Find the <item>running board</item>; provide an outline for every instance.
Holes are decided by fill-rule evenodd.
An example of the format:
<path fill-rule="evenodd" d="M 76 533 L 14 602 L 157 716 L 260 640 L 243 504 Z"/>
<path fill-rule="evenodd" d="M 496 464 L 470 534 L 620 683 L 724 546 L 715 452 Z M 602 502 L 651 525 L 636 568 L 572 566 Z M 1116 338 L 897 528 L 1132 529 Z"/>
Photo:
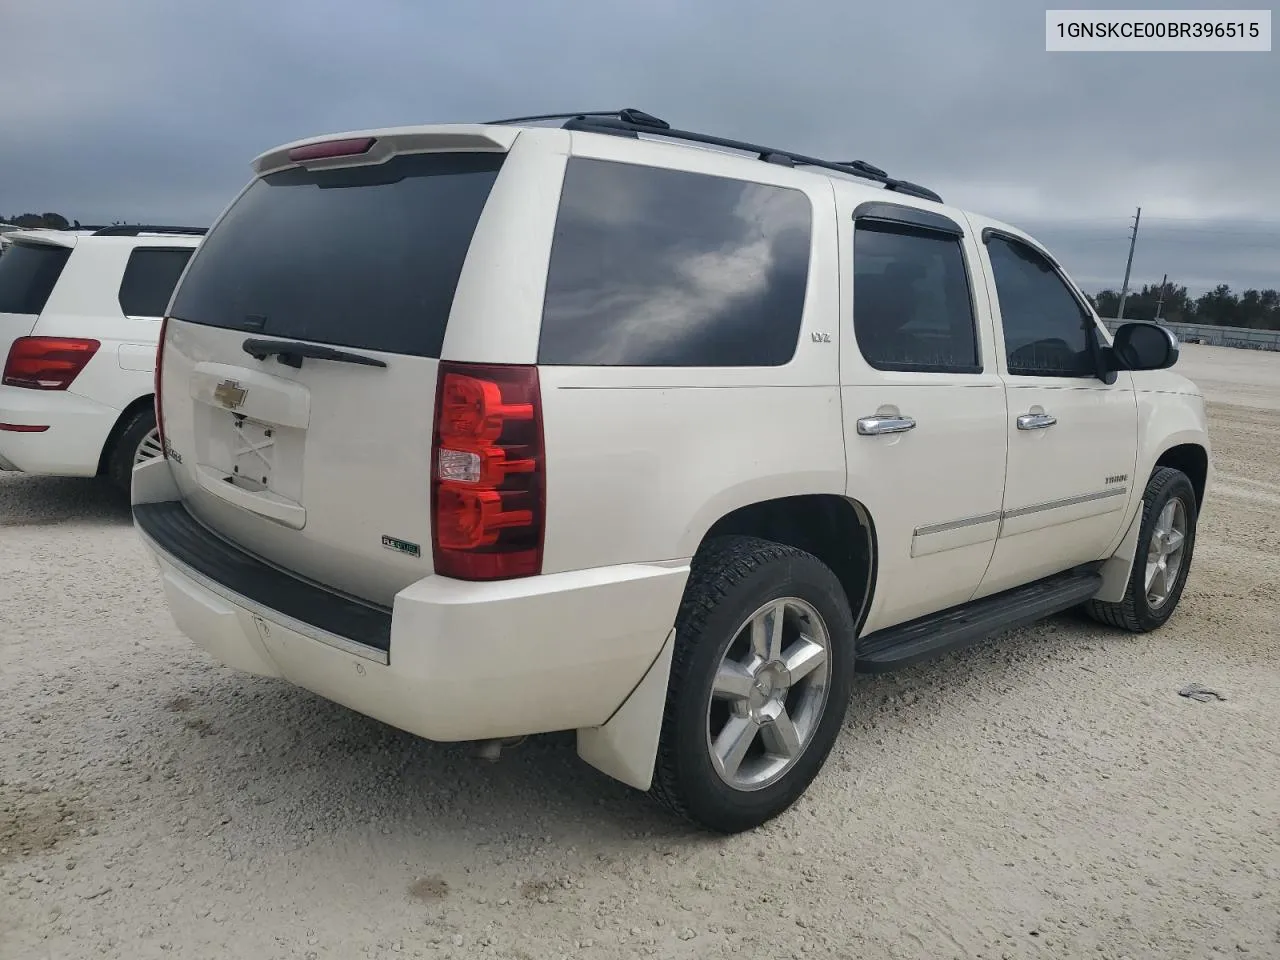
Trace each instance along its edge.
<path fill-rule="evenodd" d="M 1001 632 L 1030 624 L 1083 603 L 1097 593 L 1103 583 L 1098 564 L 1093 564 L 878 631 L 862 638 L 857 646 L 856 669 L 861 672 L 882 673 L 931 658 L 944 652 L 976 642 Z"/>

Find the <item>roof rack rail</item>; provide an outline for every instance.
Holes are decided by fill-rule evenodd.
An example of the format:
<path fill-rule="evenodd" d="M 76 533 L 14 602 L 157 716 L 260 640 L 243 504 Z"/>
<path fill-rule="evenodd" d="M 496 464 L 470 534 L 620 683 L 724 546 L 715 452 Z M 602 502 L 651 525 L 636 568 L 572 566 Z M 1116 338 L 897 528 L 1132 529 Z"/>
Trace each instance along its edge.
<path fill-rule="evenodd" d="M 202 235 L 207 232 L 207 228 L 199 227 L 168 226 L 158 225 L 137 225 L 117 224 L 94 229 L 93 236 L 138 236 L 142 234 Z"/>
<path fill-rule="evenodd" d="M 829 161 L 794 152 L 757 144 L 672 128 L 666 121 L 634 108 L 620 110 L 538 115 L 490 122 L 501 124 L 563 119 L 565 129 L 632 137 L 645 134 L 756 154 L 761 161 L 790 166 L 811 166 L 848 174 L 883 184 L 889 190 L 941 203 L 942 197 L 928 187 L 891 177 L 883 170 L 865 161 Z"/>
<path fill-rule="evenodd" d="M 604 118 L 619 119 L 629 122 L 660 129 L 669 129 L 669 124 L 651 115 L 632 108 L 626 108 L 621 110 L 603 111 L 590 111 L 537 115 L 490 121 L 486 123 L 497 125 L 555 120 L 589 120 L 593 118 Z"/>

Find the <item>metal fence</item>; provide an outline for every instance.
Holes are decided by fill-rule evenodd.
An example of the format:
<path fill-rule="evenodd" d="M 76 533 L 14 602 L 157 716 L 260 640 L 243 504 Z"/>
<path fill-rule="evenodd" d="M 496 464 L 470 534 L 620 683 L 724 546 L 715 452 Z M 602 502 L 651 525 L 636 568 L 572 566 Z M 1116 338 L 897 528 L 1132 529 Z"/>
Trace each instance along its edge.
<path fill-rule="evenodd" d="M 1280 330 L 1269 330 L 1189 323 L 1168 323 L 1160 320 L 1162 325 L 1172 330 L 1181 342 L 1195 342 L 1217 346 L 1224 346 L 1258 350 L 1280 351 Z M 1121 321 L 1113 318 L 1103 318 L 1104 325 L 1113 333 Z"/>

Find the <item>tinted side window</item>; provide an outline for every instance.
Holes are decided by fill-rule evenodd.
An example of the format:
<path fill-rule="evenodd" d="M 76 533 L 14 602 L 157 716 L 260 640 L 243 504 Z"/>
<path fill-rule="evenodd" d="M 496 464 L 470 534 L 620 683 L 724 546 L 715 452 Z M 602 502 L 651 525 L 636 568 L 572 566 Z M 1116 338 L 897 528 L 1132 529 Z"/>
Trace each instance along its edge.
<path fill-rule="evenodd" d="M 812 213 L 810 200 L 800 191 L 700 174 L 573 157 L 568 164 L 552 248 L 539 346 L 540 364 L 647 366 L 775 366 L 787 363 L 795 353 L 805 300 L 811 241 Z"/>
<path fill-rule="evenodd" d="M 1093 353 L 1095 330 L 1093 321 L 1047 259 L 1041 254 L 1025 244 L 994 235 L 989 237 L 986 245 L 991 262 L 1003 325 L 1007 365 L 1010 374 L 1023 375 L 1092 377 L 1096 375 Z"/>
<path fill-rule="evenodd" d="M 0 259 L 0 313 L 37 314 L 42 312 L 71 253 L 69 248 L 44 244 L 16 242 L 11 245 Z"/>
<path fill-rule="evenodd" d="M 960 238 L 889 223 L 860 224 L 855 229 L 854 258 L 854 331 L 865 360 L 875 369 L 947 373 L 978 373 L 981 366 L 969 280 Z"/>
<path fill-rule="evenodd" d="M 296 167 L 257 179 L 207 235 L 175 295 L 173 316 L 185 321 L 300 340 L 418 356 L 439 357 L 457 285 L 478 222 L 506 155 L 491 153 L 430 153 L 398 155 L 382 164 L 309 171 Z"/>
<path fill-rule="evenodd" d="M 162 317 L 181 273 L 192 253 L 191 249 L 137 248 L 131 254 L 122 278 L 118 298 L 123 314 L 133 317 Z"/>

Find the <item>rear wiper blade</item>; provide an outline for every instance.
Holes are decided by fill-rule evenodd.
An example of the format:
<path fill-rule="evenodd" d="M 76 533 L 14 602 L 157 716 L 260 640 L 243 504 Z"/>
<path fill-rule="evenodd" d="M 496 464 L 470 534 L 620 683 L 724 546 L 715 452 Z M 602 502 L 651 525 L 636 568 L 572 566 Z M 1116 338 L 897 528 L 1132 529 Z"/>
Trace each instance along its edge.
<path fill-rule="evenodd" d="M 378 367 L 387 367 L 386 361 L 360 354 L 344 351 L 321 345 L 293 341 L 271 340 L 256 338 L 248 338 L 243 341 L 242 350 L 260 361 L 273 354 L 281 364 L 300 369 L 304 358 L 319 359 Z"/>

